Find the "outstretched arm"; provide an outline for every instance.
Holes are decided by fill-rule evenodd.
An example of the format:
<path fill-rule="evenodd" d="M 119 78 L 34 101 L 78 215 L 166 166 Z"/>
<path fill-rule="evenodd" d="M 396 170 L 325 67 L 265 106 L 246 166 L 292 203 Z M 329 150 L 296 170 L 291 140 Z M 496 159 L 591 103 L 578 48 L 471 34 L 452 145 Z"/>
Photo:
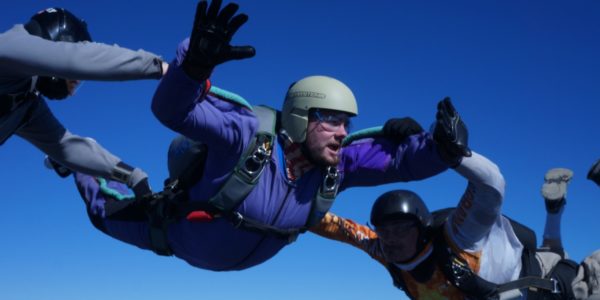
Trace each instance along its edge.
<path fill-rule="evenodd" d="M 328 212 L 318 225 L 310 228 L 310 231 L 323 237 L 348 244 L 362 250 L 385 266 L 386 264 L 378 240 L 377 234 L 367 226 L 358 224 L 352 220 L 342 218 L 330 212 Z"/>
<path fill-rule="evenodd" d="M 220 10 L 221 0 L 215 0 L 208 6 L 207 1 L 200 1 L 197 7 L 194 24 L 190 38 L 183 41 L 178 47 L 175 61 L 170 65 L 169 70 L 159 85 L 154 96 L 152 104 L 152 110 L 158 120 L 166 126 L 190 138 L 203 141 L 208 141 L 223 136 L 225 128 L 238 127 L 232 123 L 239 123 L 239 120 L 228 121 L 223 119 L 223 112 L 236 109 L 233 105 L 207 104 L 209 84 L 208 78 L 215 66 L 230 60 L 248 58 L 254 55 L 254 48 L 249 46 L 241 47 L 230 46 L 230 41 L 235 33 L 246 21 L 248 17 L 243 14 L 234 15 L 239 7 L 232 2 Z"/>
<path fill-rule="evenodd" d="M 12 77 L 45 76 L 54 76 L 67 79 L 88 80 L 104 80 L 102 81 L 160 78 L 164 67 L 163 62 L 157 55 L 141 50 L 135 51 L 117 46 L 91 42 L 82 42 L 78 43 L 49 41 L 29 34 L 22 25 L 16 25 L 14 28 L 0 35 L 0 76 Z"/>
<path fill-rule="evenodd" d="M 453 212 L 446 224 L 446 230 L 459 248 L 464 249 L 477 250 L 479 242 L 489 233 L 493 225 L 498 219 L 503 198 L 505 182 L 497 166 L 485 157 L 471 151 L 468 145 L 468 129 L 448 97 L 439 102 L 434 131 L 434 137 L 441 157 L 461 175 L 468 180 L 468 186 L 458 205 L 457 209 Z"/>
<path fill-rule="evenodd" d="M 114 179 L 125 183 L 139 195 L 149 192 L 149 186 L 147 186 L 147 174 L 138 168 L 131 168 L 114 155 L 104 148 L 93 139 L 72 134 L 64 128 L 60 122 L 54 117 L 43 100 L 37 99 L 31 108 L 31 119 L 17 130 L 16 134 L 30 142 L 55 161 L 73 171 L 80 172 L 109 179 Z"/>
<path fill-rule="evenodd" d="M 461 163 L 455 170 L 469 181 L 467 188 L 458 205 L 456 210 L 451 216 L 447 224 L 447 228 L 450 232 L 458 246 L 463 249 L 473 249 L 476 243 L 489 233 L 493 225 L 501 214 L 501 207 L 504 195 L 505 184 L 504 179 L 497 166 L 489 160 L 474 151 L 472 156 L 463 158 Z"/>

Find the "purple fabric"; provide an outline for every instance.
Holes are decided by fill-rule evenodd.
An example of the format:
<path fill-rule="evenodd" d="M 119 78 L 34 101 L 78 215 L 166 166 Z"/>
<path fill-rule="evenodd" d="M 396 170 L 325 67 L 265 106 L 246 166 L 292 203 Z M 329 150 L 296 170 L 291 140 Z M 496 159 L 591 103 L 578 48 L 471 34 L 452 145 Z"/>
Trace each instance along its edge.
<path fill-rule="evenodd" d="M 152 106 L 154 114 L 166 126 L 190 138 L 207 144 L 209 150 L 202 180 L 192 187 L 189 194 L 191 201 L 206 201 L 217 192 L 227 178 L 257 130 L 257 120 L 251 111 L 212 95 L 203 95 L 204 86 L 190 79 L 178 65 L 184 54 L 188 44 L 184 41 L 179 48 L 176 62 L 171 64 L 168 72 L 161 81 L 154 96 Z M 288 243 L 283 240 L 234 228 L 228 221 L 218 219 L 209 223 L 193 223 L 183 220 L 169 226 L 169 243 L 176 256 L 197 267 L 217 271 L 245 269 L 264 262 L 273 256 Z M 371 186 L 385 183 L 423 179 L 438 174 L 448 168 L 438 157 L 430 135 L 420 134 L 409 138 L 399 145 L 384 139 L 366 139 L 358 141 L 343 149 L 339 168 L 342 175 L 341 190 L 354 186 Z M 323 179 L 323 173 L 317 169 L 311 170 L 294 183 L 287 182 L 280 159 L 280 147 L 275 147 L 270 162 L 256 186 L 237 210 L 245 216 L 281 228 L 300 228 L 306 223 L 312 200 Z M 147 249 L 147 233 L 141 230 L 139 224 L 112 226 L 110 234 L 130 243 Z M 92 192 L 85 195 L 92 204 L 99 203 L 98 194 Z M 78 185 L 84 184 L 93 192 L 93 183 L 80 181 L 85 178 L 78 177 Z M 114 221 L 105 220 L 109 228 Z"/>
<path fill-rule="evenodd" d="M 111 221 L 104 219 L 105 213 L 105 204 L 109 201 L 118 201 L 114 199 L 106 197 L 100 191 L 99 183 L 94 177 L 80 173 L 74 173 L 76 185 L 80 193 L 86 204 L 92 223 L 98 228 L 108 235 L 123 242 L 137 246 L 143 249 L 150 249 L 149 245 L 148 228 L 146 222 L 137 222 Z M 108 187 L 125 195 L 131 194 L 128 188 L 125 184 L 113 181 L 108 181 Z"/>

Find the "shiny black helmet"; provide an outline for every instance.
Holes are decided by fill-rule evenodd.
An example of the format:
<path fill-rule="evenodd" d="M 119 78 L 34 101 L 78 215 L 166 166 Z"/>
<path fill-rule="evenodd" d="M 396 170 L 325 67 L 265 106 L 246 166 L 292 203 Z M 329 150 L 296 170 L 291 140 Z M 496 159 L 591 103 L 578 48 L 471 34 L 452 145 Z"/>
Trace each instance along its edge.
<path fill-rule="evenodd" d="M 35 14 L 25 26 L 26 30 L 31 34 L 48 40 L 70 42 L 93 41 L 88 31 L 86 22 L 76 16 L 67 10 L 62 8 L 49 8 Z"/>
<path fill-rule="evenodd" d="M 38 36 L 44 39 L 59 42 L 73 42 L 92 41 L 91 37 L 88 31 L 86 22 L 77 17 L 67 10 L 62 8 L 50 8 L 36 13 L 26 25 L 25 23 L 25 29 L 32 35 Z M 66 79 L 52 76 L 40 76 L 37 80 L 36 85 L 36 89 L 48 99 L 59 100 L 65 99 L 70 94 Z"/>
<path fill-rule="evenodd" d="M 376 199 L 371 211 L 371 224 L 375 226 L 380 226 L 388 221 L 401 220 L 415 220 L 424 228 L 429 227 L 432 222 L 432 216 L 427 207 L 420 197 L 414 192 L 406 190 L 393 190 L 385 193 Z"/>
<path fill-rule="evenodd" d="M 406 190 L 393 190 L 382 195 L 376 199 L 371 211 L 371 222 L 377 232 L 377 227 L 382 226 L 389 222 L 401 220 L 413 221 L 418 230 L 418 235 L 416 247 L 417 251 L 406 262 L 412 261 L 424 251 L 432 236 L 432 230 L 433 217 L 425 204 L 422 200 L 416 193 Z"/>

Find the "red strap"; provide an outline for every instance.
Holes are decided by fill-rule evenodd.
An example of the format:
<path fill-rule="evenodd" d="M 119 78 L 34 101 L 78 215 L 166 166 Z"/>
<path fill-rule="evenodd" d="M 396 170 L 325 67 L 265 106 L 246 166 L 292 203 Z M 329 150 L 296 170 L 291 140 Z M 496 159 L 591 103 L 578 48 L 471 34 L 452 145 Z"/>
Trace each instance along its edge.
<path fill-rule="evenodd" d="M 205 211 L 198 210 L 200 211 L 193 211 L 188 214 L 186 218 L 188 221 L 193 222 L 209 222 L 213 220 L 214 219 L 213 215 L 210 214 Z"/>
<path fill-rule="evenodd" d="M 211 83 L 209 79 L 206 79 L 205 84 L 205 89 L 204 93 L 207 94 L 209 91 L 211 87 Z"/>

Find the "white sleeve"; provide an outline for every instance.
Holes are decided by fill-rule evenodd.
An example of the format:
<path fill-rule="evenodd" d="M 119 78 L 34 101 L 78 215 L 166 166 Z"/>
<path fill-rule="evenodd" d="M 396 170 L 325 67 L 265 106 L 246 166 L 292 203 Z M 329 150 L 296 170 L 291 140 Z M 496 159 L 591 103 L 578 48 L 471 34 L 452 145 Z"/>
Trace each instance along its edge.
<path fill-rule="evenodd" d="M 501 215 L 501 207 L 504 195 L 505 183 L 504 179 L 498 167 L 488 159 L 476 153 L 474 151 L 472 157 L 465 157 L 456 169 L 457 172 L 468 180 L 468 186 L 459 203 L 456 209 L 451 215 L 446 225 L 446 230 L 451 238 L 460 249 L 475 251 L 480 250 L 481 246 L 481 242 L 489 233 L 494 224 Z"/>
<path fill-rule="evenodd" d="M 43 76 L 55 76 L 68 79 L 91 80 L 100 80 L 104 81 L 160 78 L 162 74 L 162 60 L 154 54 L 141 50 L 135 51 L 117 46 L 91 42 L 55 42 L 31 35 L 21 25 L 17 25 L 10 30 L 0 35 L 0 77 L 25 77 L 38 75 Z"/>

